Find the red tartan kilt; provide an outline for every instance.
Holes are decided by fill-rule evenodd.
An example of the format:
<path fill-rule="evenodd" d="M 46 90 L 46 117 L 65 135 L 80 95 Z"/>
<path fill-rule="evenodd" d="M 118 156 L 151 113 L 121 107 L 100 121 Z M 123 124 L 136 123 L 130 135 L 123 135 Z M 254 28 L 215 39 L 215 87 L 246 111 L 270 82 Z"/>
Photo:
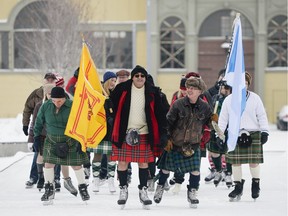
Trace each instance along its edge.
<path fill-rule="evenodd" d="M 154 158 L 153 153 L 148 142 L 148 135 L 140 135 L 140 144 L 136 146 L 131 146 L 124 142 L 123 143 L 121 148 L 116 147 L 113 143 L 112 147 L 112 151 L 111 160 L 116 161 L 134 162 L 141 163 L 145 163 L 154 162 Z"/>

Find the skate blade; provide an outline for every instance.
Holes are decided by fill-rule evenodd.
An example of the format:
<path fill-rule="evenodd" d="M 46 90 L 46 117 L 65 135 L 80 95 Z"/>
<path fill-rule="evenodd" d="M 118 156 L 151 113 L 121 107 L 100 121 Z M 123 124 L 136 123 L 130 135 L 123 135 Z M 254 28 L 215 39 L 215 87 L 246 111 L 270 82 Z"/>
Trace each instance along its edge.
<path fill-rule="evenodd" d="M 51 199 L 47 201 L 43 201 L 43 204 L 44 206 L 53 205 L 53 199 Z"/>
<path fill-rule="evenodd" d="M 143 209 L 148 210 L 150 210 L 150 205 L 142 205 Z"/>
<path fill-rule="evenodd" d="M 189 207 L 195 209 L 198 207 L 197 204 L 191 203 L 189 203 Z"/>

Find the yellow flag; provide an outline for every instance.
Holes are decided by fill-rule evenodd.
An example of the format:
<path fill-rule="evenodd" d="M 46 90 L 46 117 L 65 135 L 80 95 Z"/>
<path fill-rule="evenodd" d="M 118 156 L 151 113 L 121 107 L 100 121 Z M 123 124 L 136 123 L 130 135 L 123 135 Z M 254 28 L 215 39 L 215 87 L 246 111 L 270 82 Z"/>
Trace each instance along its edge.
<path fill-rule="evenodd" d="M 82 151 L 85 152 L 87 147 L 95 148 L 105 136 L 107 131 L 106 118 L 104 106 L 105 98 L 102 93 L 102 88 L 101 83 L 99 79 L 98 73 L 87 46 L 84 42 L 83 44 L 80 65 L 79 73 L 77 83 L 72 106 L 67 125 L 66 126 L 65 135 L 73 138 L 80 142 L 82 146 Z"/>

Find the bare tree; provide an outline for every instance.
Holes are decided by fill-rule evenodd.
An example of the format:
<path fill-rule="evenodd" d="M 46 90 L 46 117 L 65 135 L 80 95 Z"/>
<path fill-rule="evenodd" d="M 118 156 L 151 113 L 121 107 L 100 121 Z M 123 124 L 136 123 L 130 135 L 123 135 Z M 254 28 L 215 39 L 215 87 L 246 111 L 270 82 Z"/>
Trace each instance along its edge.
<path fill-rule="evenodd" d="M 65 77 L 69 77 L 79 65 L 82 43 L 81 29 L 80 27 L 81 23 L 91 19 L 92 11 L 89 1 L 77 0 L 39 0 L 41 1 L 36 1 L 27 6 L 23 12 L 19 14 L 15 22 L 15 56 L 16 58 L 15 67 L 36 69 L 45 73 L 49 71 L 58 73 Z"/>

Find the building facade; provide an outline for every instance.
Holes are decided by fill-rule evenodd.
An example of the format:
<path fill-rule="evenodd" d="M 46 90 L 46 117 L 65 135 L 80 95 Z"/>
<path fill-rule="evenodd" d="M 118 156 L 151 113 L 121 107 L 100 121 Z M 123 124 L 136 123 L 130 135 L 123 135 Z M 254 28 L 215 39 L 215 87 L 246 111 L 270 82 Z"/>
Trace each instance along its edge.
<path fill-rule="evenodd" d="M 125 68 L 130 70 L 137 64 L 143 65 L 154 78 L 156 83 L 170 99 L 172 94 L 179 88 L 181 76 L 189 71 L 198 71 L 209 87 L 215 84 L 219 70 L 225 67 L 227 53 L 232 31 L 232 24 L 236 13 L 240 13 L 242 26 L 246 70 L 252 74 L 253 78 L 252 90 L 261 96 L 264 102 L 270 122 L 275 122 L 277 113 L 283 105 L 288 104 L 287 85 L 287 0 L 252 0 L 248 1 L 226 0 L 135 0 L 89 0 L 89 7 L 94 9 L 88 20 L 78 22 L 76 31 L 84 35 L 87 42 L 91 44 L 90 50 L 100 74 L 108 70 L 116 71 Z M 0 98 L 10 103 L 2 103 L 0 117 L 13 117 L 22 112 L 26 98 L 32 90 L 41 85 L 42 75 L 48 70 L 54 69 L 67 79 L 73 75 L 73 69 L 79 64 L 81 46 L 81 36 L 70 42 L 71 46 L 76 40 L 74 52 L 78 57 L 67 63 L 69 66 L 57 68 L 53 63 L 45 69 L 33 68 L 32 59 L 39 59 L 37 55 L 29 53 L 23 49 L 23 44 L 36 50 L 34 42 L 44 35 L 45 40 L 53 31 L 46 26 L 38 24 L 35 20 L 40 17 L 46 17 L 44 9 L 38 6 L 39 1 L 33 0 L 1 0 L 0 17 L 0 79 L 2 83 L 0 90 Z M 57 56 L 64 48 L 55 43 L 54 53 L 59 60 L 63 55 Z M 33 39 L 32 35 L 37 35 L 37 39 Z M 70 15 L 63 13 L 62 17 Z M 62 63 L 67 60 L 63 58 Z"/>

